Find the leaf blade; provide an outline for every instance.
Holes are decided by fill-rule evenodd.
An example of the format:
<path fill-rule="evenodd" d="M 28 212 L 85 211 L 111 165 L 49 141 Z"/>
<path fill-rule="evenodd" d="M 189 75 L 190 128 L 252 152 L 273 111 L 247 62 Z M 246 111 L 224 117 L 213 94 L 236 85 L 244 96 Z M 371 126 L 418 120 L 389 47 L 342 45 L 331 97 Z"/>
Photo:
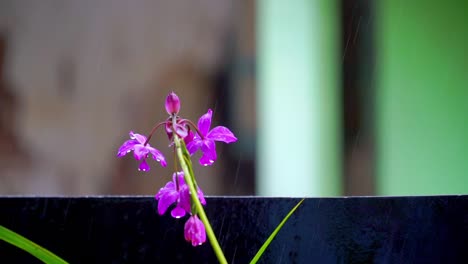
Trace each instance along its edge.
<path fill-rule="evenodd" d="M 15 232 L 1 225 L 0 226 L 0 239 L 6 242 L 24 250 L 45 263 L 50 264 L 68 264 L 67 262 L 48 250 L 44 248 L 30 240 Z"/>
<path fill-rule="evenodd" d="M 302 204 L 305 199 L 303 197 L 298 203 L 295 207 L 293 207 L 290 211 L 283 219 L 268 238 L 258 251 L 252 260 L 251 260 L 250 264 L 254 264 L 258 262 L 258 261 L 265 251 L 270 244 L 292 214 L 296 211 L 298 207 Z"/>

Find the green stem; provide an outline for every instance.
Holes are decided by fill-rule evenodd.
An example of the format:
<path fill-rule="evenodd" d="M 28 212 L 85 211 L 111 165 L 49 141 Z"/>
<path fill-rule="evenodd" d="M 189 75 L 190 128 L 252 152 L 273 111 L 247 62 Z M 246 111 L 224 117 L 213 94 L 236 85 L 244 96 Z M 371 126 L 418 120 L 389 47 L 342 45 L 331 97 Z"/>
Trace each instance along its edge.
<path fill-rule="evenodd" d="M 184 157 L 181 141 L 175 132 L 173 136 L 177 154 L 180 164 L 184 173 L 184 178 L 186 182 L 190 189 L 191 198 L 195 205 L 198 214 L 205 227 L 208 238 L 216 255 L 218 259 L 219 263 L 226 264 L 228 263 L 220 246 L 217 240 L 212 228 L 206 215 L 202 205 L 198 197 L 198 193 L 195 187 L 195 185 L 192 179 L 195 175 L 191 175 L 191 171 L 188 166 L 190 166 L 185 162 Z"/>

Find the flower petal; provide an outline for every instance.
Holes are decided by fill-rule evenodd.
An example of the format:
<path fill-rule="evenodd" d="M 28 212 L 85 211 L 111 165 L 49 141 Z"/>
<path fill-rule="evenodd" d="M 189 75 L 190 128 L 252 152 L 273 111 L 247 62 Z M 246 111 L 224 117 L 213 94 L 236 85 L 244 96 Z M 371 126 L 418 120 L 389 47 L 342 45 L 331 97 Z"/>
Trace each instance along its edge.
<path fill-rule="evenodd" d="M 136 139 L 140 144 L 144 144 L 145 143 L 147 138 L 144 136 L 140 134 L 136 133 L 135 133 L 132 131 L 131 130 L 129 134 L 131 139 Z"/>
<path fill-rule="evenodd" d="M 179 193 L 180 197 L 179 198 L 179 202 L 178 206 L 179 206 L 184 209 L 187 213 L 190 213 L 191 211 L 191 199 L 188 185 L 186 184 L 185 184 L 180 188 Z"/>
<path fill-rule="evenodd" d="M 176 132 L 179 137 L 183 138 L 187 136 L 188 132 L 188 130 L 185 124 L 176 124 L 175 127 Z"/>
<path fill-rule="evenodd" d="M 162 153 L 158 150 L 150 146 L 147 146 L 146 148 L 152 155 L 153 159 L 159 162 L 160 162 L 161 166 L 166 167 L 167 163 L 166 164 L 165 158 Z"/>
<path fill-rule="evenodd" d="M 213 140 L 203 140 L 202 143 L 201 148 L 201 152 L 202 150 L 203 154 L 199 161 L 201 165 L 206 166 L 212 165 L 216 160 L 217 159 L 216 148 L 215 144 Z"/>
<path fill-rule="evenodd" d="M 202 244 L 206 241 L 206 231 L 202 221 L 195 215 L 196 216 L 191 216 L 186 223 L 184 227 L 184 236 L 186 240 L 186 241 L 191 242 L 193 246 L 198 246 Z"/>
<path fill-rule="evenodd" d="M 186 212 L 187 211 L 182 208 L 183 207 L 176 206 L 171 212 L 171 216 L 174 218 L 180 218 L 184 216 L 185 216 Z"/>
<path fill-rule="evenodd" d="M 180 100 L 178 96 L 173 92 L 172 92 L 166 97 L 165 106 L 166 110 L 169 115 L 177 114 L 179 112 L 180 108 Z"/>
<path fill-rule="evenodd" d="M 233 133 L 227 128 L 223 126 L 218 126 L 214 128 L 206 135 L 206 138 L 213 139 L 211 140 L 221 141 L 227 143 L 231 143 L 237 141 L 237 139 Z"/>
<path fill-rule="evenodd" d="M 201 189 L 198 186 L 197 190 L 198 188 L 197 192 L 199 199 L 202 205 L 206 205 L 206 201 L 204 197 L 204 195 Z"/>
<path fill-rule="evenodd" d="M 201 140 L 196 137 L 186 146 L 189 153 L 192 155 L 199 149 L 200 149 L 201 145 L 203 144 L 202 140 Z"/>
<path fill-rule="evenodd" d="M 176 173 L 173 173 L 173 180 L 174 184 L 176 184 L 177 187 L 178 185 L 180 190 L 181 186 L 185 185 L 184 172 L 182 171 L 180 171 Z M 176 177 L 177 175 L 177 179 Z M 177 181 L 179 182 L 176 182 Z"/>
<path fill-rule="evenodd" d="M 134 147 L 134 155 L 135 159 L 139 160 L 147 157 L 149 150 L 141 144 L 136 144 Z"/>
<path fill-rule="evenodd" d="M 176 189 L 175 185 L 173 181 L 168 181 L 165 186 L 161 188 L 160 189 L 156 195 L 155 194 L 155 199 L 158 200 L 167 193 L 171 191 L 176 191 Z"/>
<path fill-rule="evenodd" d="M 200 118 L 198 122 L 198 128 L 202 134 L 202 136 L 208 135 L 207 134 L 211 125 L 212 114 L 212 110 L 210 109 L 209 108 L 208 112 L 201 117 Z"/>
<path fill-rule="evenodd" d="M 117 155 L 117 157 L 121 157 L 124 156 L 132 150 L 134 149 L 135 144 L 138 144 L 138 141 L 133 139 L 131 139 L 126 141 L 125 141 L 119 149 Z"/>
<path fill-rule="evenodd" d="M 161 188 L 159 192 L 157 193 L 155 197 L 158 201 L 158 212 L 161 216 L 162 215 L 166 212 L 167 208 L 177 201 L 178 197 L 179 199 L 179 194 L 175 189 L 174 183 L 172 181 L 168 183 L 167 183 L 165 187 Z"/>
<path fill-rule="evenodd" d="M 194 133 L 191 131 L 190 130 L 185 138 L 184 136 L 184 141 L 186 145 L 186 146 L 191 142 L 194 140 Z"/>
<path fill-rule="evenodd" d="M 139 169 L 137 170 L 144 171 L 149 171 L 150 169 L 150 167 L 146 161 L 146 159 L 143 159 L 139 166 Z"/>
<path fill-rule="evenodd" d="M 169 140 L 172 140 L 173 133 L 172 132 L 171 118 L 168 118 L 166 121 L 165 126 L 165 130 Z"/>

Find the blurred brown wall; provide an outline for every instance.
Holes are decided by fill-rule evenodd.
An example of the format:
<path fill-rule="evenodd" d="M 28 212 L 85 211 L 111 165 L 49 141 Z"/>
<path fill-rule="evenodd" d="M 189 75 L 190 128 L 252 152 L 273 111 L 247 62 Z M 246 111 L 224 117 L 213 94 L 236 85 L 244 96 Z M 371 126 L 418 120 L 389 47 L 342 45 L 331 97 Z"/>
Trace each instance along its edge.
<path fill-rule="evenodd" d="M 148 173 L 137 172 L 137 162 L 130 157 L 118 159 L 114 156 L 120 144 L 127 139 L 129 130 L 147 134 L 155 122 L 166 117 L 163 104 L 165 95 L 173 89 L 182 98 L 181 114 L 196 121 L 201 114 L 214 107 L 213 88 L 213 76 L 224 63 L 224 43 L 232 25 L 232 1 L 222 0 L 134 1 L 10 1 L 0 2 L 1 65 L 0 108 L 2 115 L 0 130 L 0 194 L 95 194 L 99 193 L 126 194 L 153 194 L 170 178 L 172 163 L 162 170 L 156 162 L 151 162 L 152 170 Z M 220 194 L 220 177 L 215 176 L 223 169 L 223 157 L 210 169 L 195 167 L 200 182 L 207 194 Z M 164 133 L 158 132 L 151 144 L 166 153 L 167 160 L 173 160 Z"/>

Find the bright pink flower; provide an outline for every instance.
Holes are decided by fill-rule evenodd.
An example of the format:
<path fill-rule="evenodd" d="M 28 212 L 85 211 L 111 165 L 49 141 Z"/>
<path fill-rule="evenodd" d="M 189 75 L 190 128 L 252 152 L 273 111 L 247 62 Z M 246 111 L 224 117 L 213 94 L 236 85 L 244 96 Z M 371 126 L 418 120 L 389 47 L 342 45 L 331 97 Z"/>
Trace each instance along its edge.
<path fill-rule="evenodd" d="M 158 200 L 158 214 L 163 215 L 166 211 L 172 204 L 176 203 L 176 205 L 171 212 L 171 216 L 175 218 L 179 218 L 185 216 L 185 214 L 191 212 L 191 200 L 189 188 L 184 179 L 184 174 L 182 171 L 173 174 L 173 180 L 169 182 L 163 187 L 161 188 L 155 196 L 155 199 Z M 202 205 L 206 205 L 206 200 L 204 199 L 204 195 L 200 188 L 198 188 L 198 196 Z"/>
<path fill-rule="evenodd" d="M 134 158 L 137 160 L 142 160 L 139 166 L 139 170 L 144 171 L 148 171 L 151 169 L 145 159 L 149 157 L 150 153 L 154 160 L 158 161 L 164 168 L 167 164 L 163 155 L 160 151 L 152 147 L 148 144 L 144 145 L 146 141 L 146 137 L 140 134 L 135 133 L 131 130 L 129 134 L 130 136 L 130 140 L 125 141 L 122 146 L 118 149 L 117 157 L 121 157 L 132 151 L 134 152 Z"/>
<path fill-rule="evenodd" d="M 165 106 L 166 110 L 169 115 L 177 114 L 179 112 L 180 108 L 180 101 L 178 96 L 173 92 L 172 92 L 166 97 Z"/>
<path fill-rule="evenodd" d="M 187 221 L 184 227 L 184 234 L 186 241 L 191 242 L 193 247 L 194 246 L 198 246 L 203 244 L 206 240 L 206 231 L 202 221 L 195 215 L 192 215 Z"/>
<path fill-rule="evenodd" d="M 202 135 L 196 134 L 191 142 L 187 144 L 187 148 L 190 154 L 193 155 L 200 148 L 203 154 L 199 161 L 201 165 L 207 166 L 212 165 L 217 158 L 215 143 L 215 141 L 221 141 L 227 143 L 231 143 L 237 141 L 237 139 L 231 131 L 227 128 L 223 126 L 218 126 L 210 130 L 212 115 L 212 110 L 209 108 L 208 112 L 201 117 L 198 122 L 198 128 L 201 134 Z"/>

